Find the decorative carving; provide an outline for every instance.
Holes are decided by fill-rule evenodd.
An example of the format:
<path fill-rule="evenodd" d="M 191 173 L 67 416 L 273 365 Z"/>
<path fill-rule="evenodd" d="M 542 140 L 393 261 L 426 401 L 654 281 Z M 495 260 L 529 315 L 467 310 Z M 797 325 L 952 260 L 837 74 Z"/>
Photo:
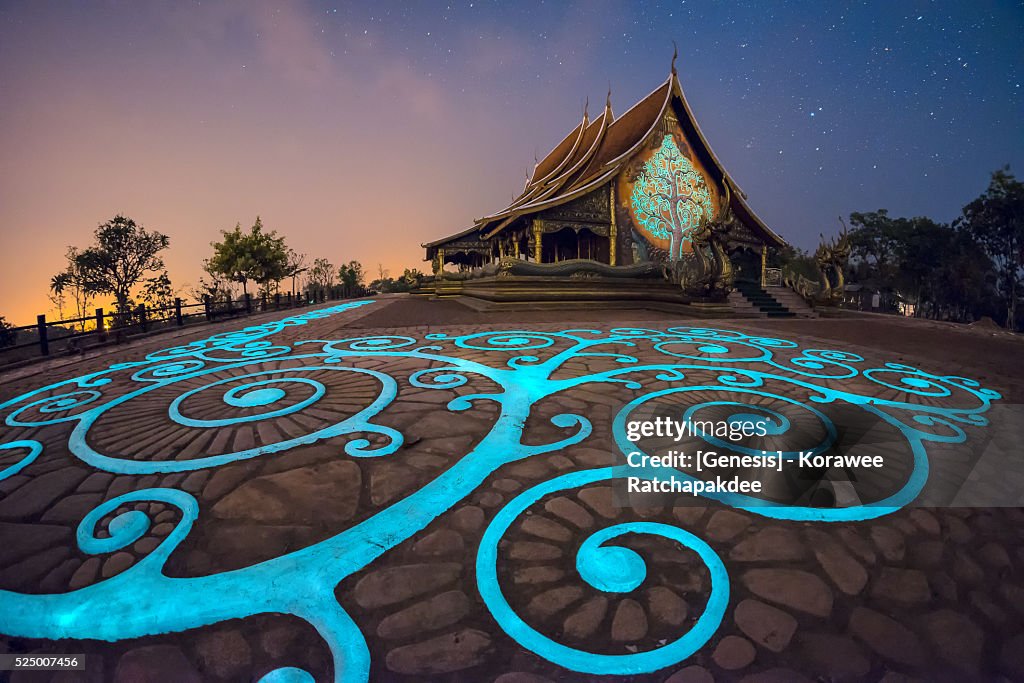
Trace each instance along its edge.
<path fill-rule="evenodd" d="M 598 189 L 571 201 L 542 212 L 541 215 L 544 220 L 562 220 L 584 222 L 593 222 L 606 224 L 610 223 L 609 208 L 602 191 Z"/>
<path fill-rule="evenodd" d="M 843 298 L 845 284 L 844 271 L 850 254 L 851 248 L 847 227 L 844 221 L 840 218 L 844 230 L 838 238 L 828 241 L 821 235 L 822 240 L 814 255 L 819 272 L 819 289 L 815 296 L 816 303 L 833 306 L 838 304 Z"/>

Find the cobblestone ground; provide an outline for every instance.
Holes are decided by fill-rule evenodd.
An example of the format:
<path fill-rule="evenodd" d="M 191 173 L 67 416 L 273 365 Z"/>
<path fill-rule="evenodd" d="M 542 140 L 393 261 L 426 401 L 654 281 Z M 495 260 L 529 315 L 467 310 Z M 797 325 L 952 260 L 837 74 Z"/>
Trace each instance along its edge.
<path fill-rule="evenodd" d="M 614 415 L 643 390 L 620 383 L 582 384 L 537 400 L 522 430 L 525 449 L 570 438 L 575 426 L 551 418 L 566 413 L 587 416 L 593 433 L 555 449 L 496 466 L 406 539 L 397 520 L 390 548 L 358 570 L 320 579 L 365 639 L 371 680 L 498 681 L 508 683 L 587 680 L 660 681 L 1024 680 L 1024 512 L 1018 508 L 903 508 L 877 519 L 836 523 L 779 520 L 713 502 L 618 507 L 607 480 L 545 494 L 516 515 L 497 546 L 497 584 L 511 608 L 531 629 L 564 646 L 613 656 L 655 651 L 692 629 L 709 604 L 711 574 L 696 552 L 660 535 L 627 534 L 612 541 L 636 551 L 646 563 L 646 579 L 634 590 L 610 593 L 596 589 L 576 571 L 580 544 L 598 530 L 629 522 L 657 522 L 690 531 L 722 557 L 730 582 L 722 623 L 694 654 L 650 673 L 604 676 L 578 673 L 554 664 L 506 634 L 481 594 L 476 565 L 485 531 L 507 505 L 526 490 L 565 474 L 613 465 L 623 457 L 612 436 Z M 404 335 L 459 357 L 500 368 L 514 355 L 550 356 L 559 346 L 529 352 L 456 347 L 451 338 L 494 330 L 562 331 L 567 327 L 607 331 L 626 322 L 503 322 L 405 327 L 385 315 L 389 307 L 412 305 L 403 299 L 387 299 L 277 331 L 267 340 L 294 353 L 230 363 L 212 374 L 171 382 L 109 408 L 78 438 L 79 421 L 54 422 L 54 415 L 79 414 L 90 406 L 36 402 L 66 389 L 10 404 L 26 392 L 225 331 L 223 327 L 196 329 L 171 340 L 159 337 L 87 358 L 59 361 L 0 377 L 0 444 L 29 439 L 43 444 L 40 455 L 0 483 L 0 593 L 0 633 L 42 617 L 8 596 L 69 593 L 106 584 L 142 597 L 147 559 L 170 546 L 162 574 L 183 579 L 219 575 L 294 556 L 297 562 L 332 562 L 352 548 L 338 545 L 319 561 L 298 551 L 318 548 L 426 488 L 502 425 L 497 403 L 474 399 L 466 410 L 448 410 L 452 400 L 501 390 L 490 377 L 471 377 L 464 385 L 444 377 L 444 365 L 406 357 L 362 355 L 331 364 L 294 357 L 304 341 Z M 234 619 L 211 618 L 198 627 L 113 641 L 0 637 L 0 653 L 87 653 L 87 670 L 73 673 L 15 673 L 9 680 L 248 681 L 288 667 L 289 680 L 330 680 L 339 673 L 322 623 L 296 610 L 254 608 Z M 942 375 L 963 375 L 1018 401 L 1024 380 L 1005 356 L 1020 349 L 1016 340 L 928 328 L 936 348 L 896 353 L 902 326 L 878 323 L 878 344 L 854 344 L 834 322 L 769 323 L 737 320 L 715 322 L 714 327 L 792 340 L 800 347 L 779 350 L 789 361 L 808 348 L 860 353 L 873 369 L 893 360 Z M 118 514 L 136 510 L 151 522 L 127 542 L 85 553 L 75 536 L 91 511 L 120 496 L 159 488 L 186 492 L 198 502 L 196 521 L 182 535 L 184 508 L 170 497 L 129 499 L 98 516 L 95 539 L 121 538 L 122 531 L 107 526 Z M 387 449 L 388 432 L 368 429 L 302 439 L 358 414 L 382 394 L 379 376 L 335 370 L 352 366 L 393 377 L 397 394 L 371 421 L 404 435 L 399 449 L 377 457 L 350 457 L 346 447 Z M 281 398 L 271 394 L 228 396 L 233 385 L 260 379 L 302 376 L 326 389 L 303 410 L 255 419 Z M 94 453 L 133 463 L 169 462 L 168 471 L 137 473 L 91 464 L 70 451 L 80 440 Z M 964 446 L 928 443 L 932 472 L 925 495 L 946 481 L 942 461 L 956 463 Z M 248 587 L 239 582 L 218 593 L 197 587 L 179 611 L 204 613 L 203 601 L 227 603 Z M 600 372 L 616 366 L 615 358 L 596 356 L 568 360 L 558 377 Z M 991 426 L 965 426 L 968 445 L 1014 432 L 993 410 Z M 255 457 L 175 472 L 176 462 L 256 450 Z M 852 383 L 818 382 L 891 400 L 901 392 L 857 378 Z M 648 315 L 634 325 L 651 330 L 707 324 Z M 130 628 L 117 610 L 132 610 L 112 598 L 107 632 Z M 26 449 L 0 450 L 0 473 L 18 467 Z M 955 396 L 918 396 L 913 401 L 939 408 L 956 403 Z M 641 363 L 659 359 L 654 350 L 639 343 L 627 351 Z M 133 386 L 114 382 L 102 400 L 125 396 Z M 947 349 L 957 345 L 972 349 L 952 362 Z M 409 379 L 423 369 L 434 383 Z M 750 403 L 779 408 L 761 397 Z M 269 582 L 268 600 L 281 586 Z"/>

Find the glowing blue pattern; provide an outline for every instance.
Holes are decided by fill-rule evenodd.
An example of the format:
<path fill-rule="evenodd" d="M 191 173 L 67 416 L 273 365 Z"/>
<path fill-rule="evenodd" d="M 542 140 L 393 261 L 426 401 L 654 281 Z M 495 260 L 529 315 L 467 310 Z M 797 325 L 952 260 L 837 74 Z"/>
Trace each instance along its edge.
<path fill-rule="evenodd" d="M 665 134 L 659 148 L 644 165 L 633 186 L 631 197 L 633 216 L 638 226 L 651 237 L 669 241 L 668 259 L 673 262 L 681 257 L 683 243 L 690 240 L 692 233 L 701 225 L 711 220 L 713 216 L 712 200 L 707 183 L 703 176 L 680 150 L 671 134 Z"/>
<path fill-rule="evenodd" d="M 964 427 L 988 424 L 982 415 L 1000 395 L 968 379 L 930 374 L 902 364 L 862 370 L 863 357 L 850 353 L 809 349 L 787 360 L 775 357 L 778 350 L 797 348 L 794 342 L 706 328 L 480 332 L 458 336 L 427 334 L 424 345 L 411 336 L 370 336 L 275 345 L 268 338 L 285 329 L 371 302 L 353 302 L 152 353 L 139 362 L 125 363 L 33 391 L 0 404 L 7 427 L 75 423 L 67 446 L 73 455 L 96 468 L 124 475 L 196 470 L 276 452 L 341 434 L 373 433 L 385 442 L 375 448 L 365 437 L 348 442 L 344 452 L 353 458 L 393 455 L 403 444 L 401 433 L 370 421 L 397 397 L 398 381 L 383 372 L 351 366 L 361 359 L 405 359 L 431 365 L 408 375 L 408 383 L 420 389 L 453 389 L 478 376 L 498 386 L 494 392 L 462 395 L 447 403 L 450 411 L 466 411 L 479 401 L 492 401 L 500 410 L 494 425 L 477 445 L 424 487 L 322 542 L 252 566 L 208 576 L 175 579 L 162 573 L 168 557 L 189 533 L 200 512 L 194 496 L 169 487 L 138 490 L 109 499 L 87 514 L 77 529 L 77 543 L 84 553 L 103 554 L 123 549 L 144 536 L 152 523 L 146 514 L 132 509 L 108 521 L 109 538 L 96 535 L 101 522 L 124 504 L 157 501 L 177 508 L 183 517 L 158 547 L 126 571 L 92 585 L 63 594 L 39 595 L 0 590 L 0 632 L 21 637 L 119 640 L 188 629 L 263 613 L 290 613 L 311 623 L 331 647 L 338 681 L 363 681 L 369 677 L 370 655 L 361 631 L 334 598 L 334 586 L 419 531 L 472 492 L 502 465 L 580 443 L 592 433 L 591 421 L 579 414 L 557 414 L 550 421 L 570 434 L 550 444 L 523 444 L 523 428 L 536 402 L 585 384 L 604 383 L 645 391 L 619 411 L 613 426 L 615 440 L 625 453 L 637 448 L 625 438 L 625 423 L 635 408 L 666 397 L 696 399 L 685 414 L 696 418 L 703 409 L 728 409 L 732 420 L 767 419 L 772 436 L 785 433 L 793 423 L 787 415 L 759 404 L 767 400 L 819 423 L 825 437 L 804 449 L 823 453 L 836 443 L 836 427 L 818 407 L 839 403 L 854 406 L 894 427 L 906 439 L 914 460 L 914 470 L 899 490 L 882 500 L 844 508 L 785 507 L 740 495 L 709 496 L 728 505 L 772 518 L 844 522 L 881 516 L 915 499 L 928 477 L 927 442 L 963 442 Z M 507 504 L 486 528 L 477 554 L 476 575 L 480 594 L 501 628 L 524 647 L 567 669 L 596 674 L 649 673 L 677 663 L 702 647 L 718 628 L 728 603 L 729 581 L 723 562 L 703 540 L 674 526 L 648 522 L 618 524 L 583 539 L 575 562 L 581 578 L 597 590 L 622 593 L 637 589 L 647 576 L 643 558 L 628 548 L 605 545 L 626 533 L 669 538 L 696 552 L 711 573 L 711 592 L 701 616 L 689 631 L 654 650 L 618 655 L 587 652 L 559 644 L 522 621 L 503 596 L 497 573 L 499 542 L 514 521 L 542 497 L 627 475 L 652 476 L 651 472 L 606 468 L 564 474 L 526 490 Z M 305 435 L 232 453 L 178 461 L 159 451 L 133 460 L 102 454 L 88 444 L 89 429 L 111 408 L 186 380 L 190 388 L 171 401 L 169 419 L 189 428 L 215 428 L 292 414 L 316 403 L 327 390 L 311 373 L 356 373 L 379 383 L 379 396 L 358 413 Z M 44 449 L 39 441 L 21 439 L 0 444 L 0 480 L 28 467 Z M 241 413 L 230 419 L 201 419 L 184 413 L 189 398 L 206 395 Z M 265 675 L 265 683 L 312 680 L 307 671 L 286 666 Z M 843 389 L 853 378 L 884 389 L 885 399 Z M 608 369 L 574 376 L 565 371 L 568 361 L 607 364 Z M 505 362 L 492 365 L 458 356 L 459 349 L 489 352 Z M 628 351 L 644 343 L 661 358 L 643 365 Z M 970 404 L 936 406 L 922 401 L 956 396 Z M 300 362 L 297 367 L 258 368 L 266 360 Z M 207 377 L 225 370 L 240 370 L 227 379 Z M 803 402 L 778 392 L 807 396 Z M 547 348 L 547 358 L 531 354 Z"/>

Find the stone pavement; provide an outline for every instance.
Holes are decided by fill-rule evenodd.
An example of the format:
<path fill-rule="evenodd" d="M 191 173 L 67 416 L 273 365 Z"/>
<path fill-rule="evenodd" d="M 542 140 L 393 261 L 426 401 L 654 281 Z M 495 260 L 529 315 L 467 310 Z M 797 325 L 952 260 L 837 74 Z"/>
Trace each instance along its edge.
<path fill-rule="evenodd" d="M 823 439 L 859 395 L 906 404 L 907 427 L 886 423 L 886 447 L 899 477 L 864 484 L 881 499 L 899 493 L 916 470 L 909 434 L 923 441 L 932 468 L 921 496 L 942 495 L 967 448 L 1015 427 L 997 422 L 999 403 L 1022 396 L 1018 340 L 928 327 L 931 349 L 913 341 L 919 329 L 902 321 L 715 321 L 716 335 L 701 331 L 708 323 L 646 313 L 633 323 L 617 321 L 624 313 L 522 314 L 508 321 L 461 319 L 444 303 L 392 298 L 283 326 L 267 315 L 249 333 L 203 341 L 226 327 L 191 330 L 173 340 L 159 337 L 77 361 L 0 377 L 0 533 L 0 634 L 0 653 L 87 653 L 88 668 L 76 674 L 15 673 L 10 680 L 222 681 L 355 679 L 529 682 L 574 681 L 1024 680 L 1024 513 L 1018 508 L 924 508 L 908 505 L 874 519 L 835 521 L 786 520 L 705 499 L 618 506 L 610 476 L 563 480 L 622 462 L 612 422 L 624 405 L 668 385 L 680 388 L 664 398 L 676 407 L 728 401 L 787 416 L 800 439 Z M 637 552 L 646 575 L 633 591 L 600 591 L 577 571 L 586 538 L 614 527 L 634 529 L 608 542 Z M 711 624 L 713 571 L 693 546 L 628 524 L 657 523 L 691 532 L 724 561 L 729 595 L 720 620 Z M 591 674 L 667 652 L 690 631 L 707 631 L 692 653 L 621 673 Z M 567 355 L 547 378 L 530 378 L 529 369 L 584 339 L 617 338 L 618 342 Z M 620 381 L 571 383 L 572 378 L 606 376 L 633 364 L 687 367 L 685 379 L 662 367 Z M 917 410 L 949 420 L 964 431 L 965 445 L 927 440 L 957 427 L 910 420 Z M 773 376 L 752 390 L 723 373 L 764 372 L 768 358 Z M 989 401 L 994 405 L 989 426 L 957 421 Z M 581 667 L 569 666 L 558 648 L 583 654 Z M 948 374 L 979 380 L 982 387 L 949 380 Z M 816 404 L 825 418 L 810 417 L 802 404 Z M 848 399 L 813 403 L 826 393 Z M 69 386 L 61 382 L 107 371 Z"/>

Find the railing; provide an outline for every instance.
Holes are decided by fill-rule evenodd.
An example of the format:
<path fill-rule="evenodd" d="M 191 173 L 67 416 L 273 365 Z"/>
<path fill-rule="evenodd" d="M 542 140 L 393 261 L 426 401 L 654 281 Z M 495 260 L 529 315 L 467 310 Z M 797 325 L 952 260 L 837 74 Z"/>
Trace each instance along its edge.
<path fill-rule="evenodd" d="M 765 268 L 764 273 L 764 286 L 782 286 L 783 282 L 782 275 L 782 268 Z"/>
<path fill-rule="evenodd" d="M 2 332 L 16 342 L 0 347 L 0 366 L 37 357 L 45 357 L 59 351 L 74 352 L 110 342 L 121 342 L 129 336 L 174 330 L 198 322 L 209 322 L 272 310 L 280 310 L 328 300 L 328 291 L 321 290 L 293 296 L 291 292 L 254 299 L 249 293 L 236 300 L 229 298 L 219 301 L 207 296 L 202 303 L 185 304 L 179 297 L 169 306 L 151 308 L 141 304 L 128 313 L 111 313 L 97 307 L 94 315 L 60 320 L 48 320 L 44 314 L 38 314 L 36 324 L 8 328 Z M 17 344 L 17 336 L 34 333 L 31 340 Z"/>

